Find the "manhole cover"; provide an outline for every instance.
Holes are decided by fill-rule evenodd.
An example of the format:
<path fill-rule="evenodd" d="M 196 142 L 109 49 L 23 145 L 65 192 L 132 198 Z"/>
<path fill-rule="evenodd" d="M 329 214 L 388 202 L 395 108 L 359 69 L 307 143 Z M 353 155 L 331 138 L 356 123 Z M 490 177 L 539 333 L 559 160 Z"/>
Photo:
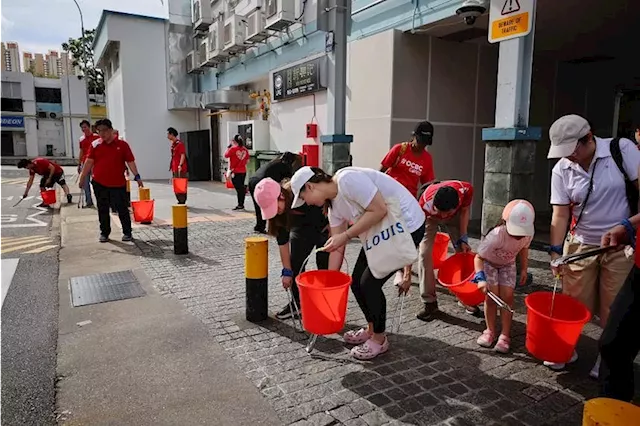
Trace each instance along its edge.
<path fill-rule="evenodd" d="M 91 275 L 79 277 L 72 277 L 70 280 L 72 303 L 74 307 L 133 298 L 145 296 L 146 293 L 131 270 L 117 272 Z"/>

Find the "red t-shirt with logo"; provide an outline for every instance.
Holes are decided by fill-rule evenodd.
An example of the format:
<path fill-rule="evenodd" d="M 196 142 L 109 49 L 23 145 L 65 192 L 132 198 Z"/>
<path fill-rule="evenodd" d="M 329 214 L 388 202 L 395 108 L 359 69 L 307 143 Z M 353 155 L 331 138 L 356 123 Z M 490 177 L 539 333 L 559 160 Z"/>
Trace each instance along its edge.
<path fill-rule="evenodd" d="M 181 171 L 179 169 L 181 156 L 186 154 L 186 150 L 185 146 L 183 142 L 178 140 L 171 146 L 171 171 L 174 173 L 179 173 L 177 172 L 185 173 L 188 171 L 188 167 L 187 163 L 186 158 L 182 165 Z"/>
<path fill-rule="evenodd" d="M 93 141 L 100 138 L 99 135 L 93 133 L 88 136 L 84 135 L 79 139 L 79 146 L 82 151 L 82 158 L 80 158 L 80 162 L 82 165 L 85 161 L 87 157 L 89 149 L 90 146 Z"/>
<path fill-rule="evenodd" d="M 94 163 L 92 171 L 94 181 L 106 187 L 122 187 L 126 186 L 126 180 L 125 175 L 126 167 L 126 163 L 134 161 L 135 159 L 128 143 L 122 139 L 116 138 L 111 143 L 107 143 L 100 139 L 95 140 L 91 143 L 87 158 L 92 159 Z"/>
<path fill-rule="evenodd" d="M 473 186 L 468 182 L 453 180 L 449 180 L 428 186 L 427 188 L 420 198 L 419 203 L 428 217 L 439 217 L 433 210 L 433 200 L 438 190 L 443 187 L 448 186 L 453 188 L 458 192 L 459 198 L 459 202 L 458 207 L 453 211 L 452 215 L 458 212 L 461 208 L 468 207 L 472 204 L 473 196 Z"/>
<path fill-rule="evenodd" d="M 394 145 L 381 162 L 382 166 L 387 168 L 386 173 L 392 177 L 406 188 L 416 197 L 420 183 L 424 183 L 429 182 L 435 179 L 432 156 L 428 151 L 424 150 L 417 155 L 411 148 L 411 146 L 407 146 L 404 153 L 401 153 L 403 143 Z"/>
<path fill-rule="evenodd" d="M 246 147 L 242 146 L 232 146 L 225 151 L 224 157 L 229 158 L 230 162 L 230 168 L 233 173 L 246 173 L 246 166 L 248 162 L 249 158 L 249 152 Z"/>
<path fill-rule="evenodd" d="M 38 174 L 42 176 L 49 174 L 49 168 L 52 163 L 54 166 L 54 174 L 58 174 L 63 173 L 63 169 L 57 164 L 47 159 L 38 157 L 32 160 L 32 164 L 34 164 L 34 170 L 30 170 L 30 175 Z"/>

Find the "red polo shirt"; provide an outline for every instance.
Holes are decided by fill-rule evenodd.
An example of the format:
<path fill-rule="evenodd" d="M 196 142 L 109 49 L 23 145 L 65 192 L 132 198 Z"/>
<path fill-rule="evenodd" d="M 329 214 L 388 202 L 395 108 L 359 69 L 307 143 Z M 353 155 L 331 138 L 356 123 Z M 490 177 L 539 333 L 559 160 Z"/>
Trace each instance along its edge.
<path fill-rule="evenodd" d="M 135 159 L 128 143 L 116 137 L 110 144 L 98 139 L 91 143 L 87 158 L 92 159 L 94 163 L 92 171 L 93 175 L 93 180 L 102 185 L 108 187 L 122 187 L 126 186 L 125 170 L 126 170 L 126 163 L 134 161 Z"/>
<path fill-rule="evenodd" d="M 469 182 L 449 180 L 451 181 L 443 181 L 437 184 L 430 185 L 425 191 L 419 199 L 419 203 L 428 217 L 438 217 L 438 215 L 433 212 L 433 200 L 438 190 L 443 187 L 447 186 L 451 187 L 457 191 L 459 198 L 459 203 L 457 208 L 450 214 L 452 215 L 456 213 L 462 208 L 468 207 L 472 204 L 473 196 L 473 187 Z"/>
<path fill-rule="evenodd" d="M 100 138 L 99 135 L 93 133 L 88 136 L 84 135 L 80 137 L 79 142 L 79 146 L 83 154 L 81 159 L 80 157 L 80 164 L 84 163 L 87 157 L 89 149 L 90 146 L 93 141 Z"/>
<path fill-rule="evenodd" d="M 404 152 L 402 154 L 403 144 L 396 144 L 387 154 L 382 161 L 381 165 L 387 169 L 386 173 L 392 177 L 410 191 L 412 195 L 416 196 L 420 183 L 426 183 L 435 179 L 432 156 L 429 152 L 425 150 L 417 154 L 412 149 L 408 142 Z"/>
<path fill-rule="evenodd" d="M 174 173 L 179 173 L 177 172 L 185 173 L 188 171 L 188 167 L 187 162 L 185 156 L 185 160 L 183 163 L 181 170 L 179 170 L 180 160 L 184 153 L 186 157 L 186 151 L 185 146 L 183 142 L 178 139 L 171 147 L 171 171 Z"/>
<path fill-rule="evenodd" d="M 42 176 L 49 174 L 49 168 L 52 163 L 54 166 L 54 174 L 58 174 L 63 173 L 63 169 L 57 164 L 44 158 L 36 158 L 32 160 L 32 164 L 34 164 L 34 170 L 30 170 L 30 175 L 38 174 Z"/>

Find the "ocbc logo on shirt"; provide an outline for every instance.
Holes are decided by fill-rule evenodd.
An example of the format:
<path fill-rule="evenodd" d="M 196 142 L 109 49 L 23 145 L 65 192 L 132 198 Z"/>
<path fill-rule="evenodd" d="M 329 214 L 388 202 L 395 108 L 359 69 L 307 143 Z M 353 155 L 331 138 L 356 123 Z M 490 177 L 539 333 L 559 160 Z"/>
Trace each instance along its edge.
<path fill-rule="evenodd" d="M 423 171 L 423 165 L 416 163 L 413 162 L 405 158 L 403 158 L 400 163 L 402 165 L 406 165 L 411 173 L 421 176 Z"/>

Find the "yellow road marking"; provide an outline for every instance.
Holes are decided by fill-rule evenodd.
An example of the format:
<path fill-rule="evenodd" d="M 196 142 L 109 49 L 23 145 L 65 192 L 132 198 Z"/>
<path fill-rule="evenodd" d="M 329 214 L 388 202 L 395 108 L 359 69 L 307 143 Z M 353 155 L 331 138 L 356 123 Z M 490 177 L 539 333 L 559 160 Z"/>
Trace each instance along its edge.
<path fill-rule="evenodd" d="M 40 245 L 49 241 L 37 241 L 31 243 L 25 244 L 20 246 L 12 247 L 5 249 L 4 250 L 4 246 L 0 252 L 0 253 L 5 254 L 3 253 L 8 253 L 23 249 Z"/>
<path fill-rule="evenodd" d="M 56 245 L 47 245 L 45 246 L 31 250 L 24 252 L 24 254 L 34 254 L 43 252 L 57 247 Z"/>
<path fill-rule="evenodd" d="M 3 238 L 1 242 L 1 246 L 3 247 L 8 246 L 30 242 L 39 241 L 50 241 L 50 238 L 46 236 L 39 236 L 37 237 L 27 237 L 23 239 L 12 239 L 8 240 Z"/>

